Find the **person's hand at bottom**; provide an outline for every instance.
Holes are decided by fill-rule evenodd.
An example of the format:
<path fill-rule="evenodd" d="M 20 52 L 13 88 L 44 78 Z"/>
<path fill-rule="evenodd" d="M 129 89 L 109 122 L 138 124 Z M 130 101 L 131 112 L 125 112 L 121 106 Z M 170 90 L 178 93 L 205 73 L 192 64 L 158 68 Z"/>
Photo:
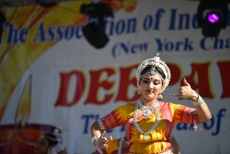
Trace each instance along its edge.
<path fill-rule="evenodd" d="M 95 146 L 98 148 L 103 149 L 108 148 L 108 142 L 113 140 L 111 136 L 107 137 L 104 136 L 105 132 L 105 130 L 101 135 L 95 142 Z"/>

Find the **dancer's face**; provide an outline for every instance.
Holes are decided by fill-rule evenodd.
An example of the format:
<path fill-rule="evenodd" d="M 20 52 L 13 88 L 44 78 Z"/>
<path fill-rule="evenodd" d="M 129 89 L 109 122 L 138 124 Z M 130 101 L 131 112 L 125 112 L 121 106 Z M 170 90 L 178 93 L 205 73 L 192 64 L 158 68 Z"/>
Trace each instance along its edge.
<path fill-rule="evenodd" d="M 35 152 L 34 150 L 35 154 L 47 154 L 49 149 L 51 149 L 51 146 L 49 146 L 49 142 L 48 141 L 45 137 L 41 136 L 38 140 L 35 146 Z"/>
<path fill-rule="evenodd" d="M 140 85 L 141 91 L 141 97 L 146 100 L 150 101 L 157 98 L 161 91 L 163 87 L 162 84 L 161 77 L 157 74 L 152 75 L 148 73 L 142 77 Z"/>

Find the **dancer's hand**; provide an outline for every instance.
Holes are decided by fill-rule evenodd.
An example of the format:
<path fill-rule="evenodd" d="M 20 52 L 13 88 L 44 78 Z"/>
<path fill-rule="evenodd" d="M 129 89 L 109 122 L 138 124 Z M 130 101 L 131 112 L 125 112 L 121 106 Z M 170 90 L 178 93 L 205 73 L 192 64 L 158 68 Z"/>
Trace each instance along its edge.
<path fill-rule="evenodd" d="M 174 97 L 183 98 L 188 98 L 194 100 L 196 100 L 198 98 L 198 94 L 192 89 L 190 85 L 186 80 L 184 77 L 183 82 L 184 80 L 184 85 L 179 88 L 177 92 L 177 94 L 173 94 Z"/>
<path fill-rule="evenodd" d="M 108 148 L 108 142 L 113 140 L 111 136 L 107 137 L 104 136 L 105 132 L 106 131 L 102 132 L 100 137 L 95 141 L 94 145 L 98 148 L 103 149 Z"/>

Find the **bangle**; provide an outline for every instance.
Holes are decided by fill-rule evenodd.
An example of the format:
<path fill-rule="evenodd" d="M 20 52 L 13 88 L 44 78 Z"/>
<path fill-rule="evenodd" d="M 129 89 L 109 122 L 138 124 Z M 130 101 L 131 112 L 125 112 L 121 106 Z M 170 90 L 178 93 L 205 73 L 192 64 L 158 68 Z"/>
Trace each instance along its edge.
<path fill-rule="evenodd" d="M 91 140 L 94 147 L 95 146 L 96 147 L 94 143 L 97 139 L 98 141 L 98 138 L 101 136 L 96 136 L 98 135 L 94 136 L 93 136 Z"/>
<path fill-rule="evenodd" d="M 203 100 L 201 96 L 199 94 L 198 97 L 196 100 L 191 100 L 192 103 L 196 106 L 200 106 L 202 104 Z"/>

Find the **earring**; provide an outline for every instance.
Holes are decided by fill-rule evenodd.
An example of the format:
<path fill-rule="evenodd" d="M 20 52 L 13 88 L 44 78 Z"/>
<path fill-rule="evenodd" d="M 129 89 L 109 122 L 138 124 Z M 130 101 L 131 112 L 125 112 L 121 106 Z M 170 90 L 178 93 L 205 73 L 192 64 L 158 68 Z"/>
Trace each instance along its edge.
<path fill-rule="evenodd" d="M 140 94 L 141 94 L 141 91 L 139 87 L 137 93 Z"/>
<path fill-rule="evenodd" d="M 161 93 L 158 95 L 158 99 L 161 100 L 163 99 L 163 95 Z"/>

